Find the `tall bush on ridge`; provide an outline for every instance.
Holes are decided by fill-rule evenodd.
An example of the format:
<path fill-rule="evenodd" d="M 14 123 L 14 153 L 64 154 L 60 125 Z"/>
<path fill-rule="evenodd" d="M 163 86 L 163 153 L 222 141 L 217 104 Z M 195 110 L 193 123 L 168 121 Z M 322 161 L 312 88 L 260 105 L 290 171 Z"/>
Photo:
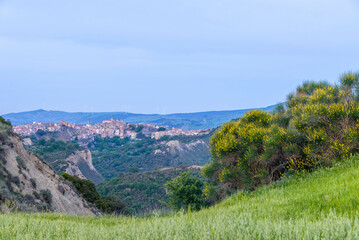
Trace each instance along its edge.
<path fill-rule="evenodd" d="M 358 74 L 346 73 L 341 76 L 340 85 L 336 86 L 323 81 L 319 82 L 307 81 L 297 88 L 295 92 L 288 95 L 285 107 L 280 105 L 271 113 L 255 110 L 249 112 L 239 119 L 225 124 L 212 137 L 210 144 L 212 160 L 203 170 L 204 175 L 212 180 L 212 186 L 207 186 L 205 193 L 213 190 L 222 197 L 228 192 L 239 189 L 252 190 L 258 186 L 277 180 L 285 174 L 298 173 L 311 170 L 319 166 L 329 166 L 335 161 L 344 160 L 351 154 L 359 151 L 359 87 Z"/>

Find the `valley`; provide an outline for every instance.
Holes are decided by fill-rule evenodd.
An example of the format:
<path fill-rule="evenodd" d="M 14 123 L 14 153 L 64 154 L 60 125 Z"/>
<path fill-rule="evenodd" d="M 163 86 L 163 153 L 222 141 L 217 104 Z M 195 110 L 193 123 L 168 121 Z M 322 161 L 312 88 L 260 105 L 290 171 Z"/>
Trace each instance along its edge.
<path fill-rule="evenodd" d="M 209 140 L 214 130 L 209 129 L 203 130 L 193 130 L 169 129 L 149 124 L 129 124 L 119 120 L 112 119 L 96 124 L 79 125 L 62 121 L 58 123 L 36 123 L 25 125 L 13 126 L 14 131 L 22 136 L 24 144 L 29 151 L 34 153 L 52 167 L 57 174 L 66 173 L 83 179 L 87 179 L 97 184 L 100 194 L 105 197 L 117 197 L 124 201 L 133 214 L 145 214 L 157 209 L 169 209 L 164 184 L 176 177 L 186 170 L 188 166 L 202 166 L 210 162 Z M 191 168 L 191 172 L 197 177 L 201 177 L 200 168 Z"/>
<path fill-rule="evenodd" d="M 59 122 L 63 125 L 34 123 L 30 126 L 20 126 L 20 131 L 32 131 L 29 135 L 23 133 L 21 138 L 13 132 L 10 122 L 0 118 L 1 162 L 1 212 L 12 212 L 14 207 L 24 212 L 53 211 L 103 217 L 70 216 L 52 213 L 33 215 L 22 213 L 12 214 L 4 222 L 0 236 L 8 238 L 24 237 L 36 235 L 37 239 L 50 239 L 55 232 L 57 239 L 85 238 L 90 239 L 104 238 L 145 239 L 240 239 L 244 238 L 263 239 L 340 239 L 345 238 L 356 239 L 359 225 L 356 220 L 359 207 L 358 183 L 359 165 L 358 147 L 359 131 L 359 109 L 358 98 L 359 74 L 348 74 L 342 76 L 340 85 L 332 85 L 327 82 L 305 82 L 289 95 L 285 107 L 281 103 L 272 111 L 253 110 L 215 129 L 184 130 L 145 124 L 129 124 L 116 119 L 106 120 L 92 128 L 88 123 L 86 137 L 82 137 L 83 129 L 75 124 Z M 7 228 L 15 228 L 26 235 L 15 235 Z M 23 231 L 24 225 L 32 231 Z M 34 228 L 40 224 L 42 228 Z"/>

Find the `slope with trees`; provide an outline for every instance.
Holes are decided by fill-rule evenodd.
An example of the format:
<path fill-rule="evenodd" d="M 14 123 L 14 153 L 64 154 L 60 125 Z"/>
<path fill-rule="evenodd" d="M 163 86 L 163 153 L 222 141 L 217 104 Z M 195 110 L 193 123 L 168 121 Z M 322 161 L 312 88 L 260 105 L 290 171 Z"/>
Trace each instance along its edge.
<path fill-rule="evenodd" d="M 134 168 L 132 173 L 122 173 L 115 177 L 107 180 L 97 185 L 98 192 L 103 196 L 111 197 L 112 196 L 119 198 L 125 202 L 132 214 L 142 214 L 150 212 L 157 209 L 168 210 L 169 208 L 169 204 L 165 184 L 180 175 L 181 173 L 189 171 L 191 172 L 190 176 L 204 180 L 198 167 L 193 166 L 191 167 L 174 167 L 164 168 L 152 171 L 144 172 L 137 172 Z"/>
<path fill-rule="evenodd" d="M 115 197 L 101 197 L 99 193 L 97 192 L 95 184 L 89 180 L 79 178 L 75 176 L 72 176 L 66 173 L 59 175 L 71 183 L 75 188 L 87 202 L 93 204 L 100 210 L 104 213 L 109 214 L 120 215 L 131 215 L 127 208 L 125 204 L 119 199 Z"/>
<path fill-rule="evenodd" d="M 212 133 L 199 136 L 176 136 L 172 137 L 166 136 L 158 140 L 149 138 L 145 138 L 140 140 L 132 140 L 128 138 L 122 139 L 118 137 L 108 138 L 97 138 L 87 145 L 91 151 L 93 158 L 93 163 L 95 167 L 101 175 L 108 179 L 116 176 L 120 173 L 124 173 L 129 172 L 131 168 L 137 168 L 141 171 L 149 171 L 164 167 L 196 165 L 205 165 L 210 161 L 209 140 Z"/>

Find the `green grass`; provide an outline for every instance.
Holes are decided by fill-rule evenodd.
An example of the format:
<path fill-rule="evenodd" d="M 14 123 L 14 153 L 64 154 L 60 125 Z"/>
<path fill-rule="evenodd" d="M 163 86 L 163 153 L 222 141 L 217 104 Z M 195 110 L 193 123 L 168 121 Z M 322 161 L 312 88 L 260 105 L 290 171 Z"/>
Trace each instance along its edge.
<path fill-rule="evenodd" d="M 71 216 L 60 214 L 14 214 L 0 215 L 0 239 L 359 239 L 359 157 L 357 156 L 346 162 L 338 164 L 333 168 L 319 170 L 313 173 L 293 177 L 262 188 L 252 193 L 241 192 L 226 200 L 214 207 L 200 211 L 186 214 L 180 213 L 168 216 L 153 216 L 145 218 L 133 217 L 89 217 Z"/>

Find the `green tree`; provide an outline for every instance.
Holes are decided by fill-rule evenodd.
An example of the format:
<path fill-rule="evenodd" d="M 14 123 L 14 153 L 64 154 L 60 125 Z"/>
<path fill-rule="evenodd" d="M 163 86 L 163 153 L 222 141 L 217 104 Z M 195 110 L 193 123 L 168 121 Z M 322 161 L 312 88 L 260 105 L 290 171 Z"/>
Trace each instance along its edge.
<path fill-rule="evenodd" d="M 199 210 L 204 204 L 204 200 L 203 193 L 202 189 L 204 185 L 200 180 L 194 177 L 190 176 L 190 171 L 188 171 L 183 173 L 178 177 L 167 183 L 165 185 L 169 192 L 168 196 L 170 204 L 174 210 L 186 209 L 190 206 L 194 210 Z"/>

